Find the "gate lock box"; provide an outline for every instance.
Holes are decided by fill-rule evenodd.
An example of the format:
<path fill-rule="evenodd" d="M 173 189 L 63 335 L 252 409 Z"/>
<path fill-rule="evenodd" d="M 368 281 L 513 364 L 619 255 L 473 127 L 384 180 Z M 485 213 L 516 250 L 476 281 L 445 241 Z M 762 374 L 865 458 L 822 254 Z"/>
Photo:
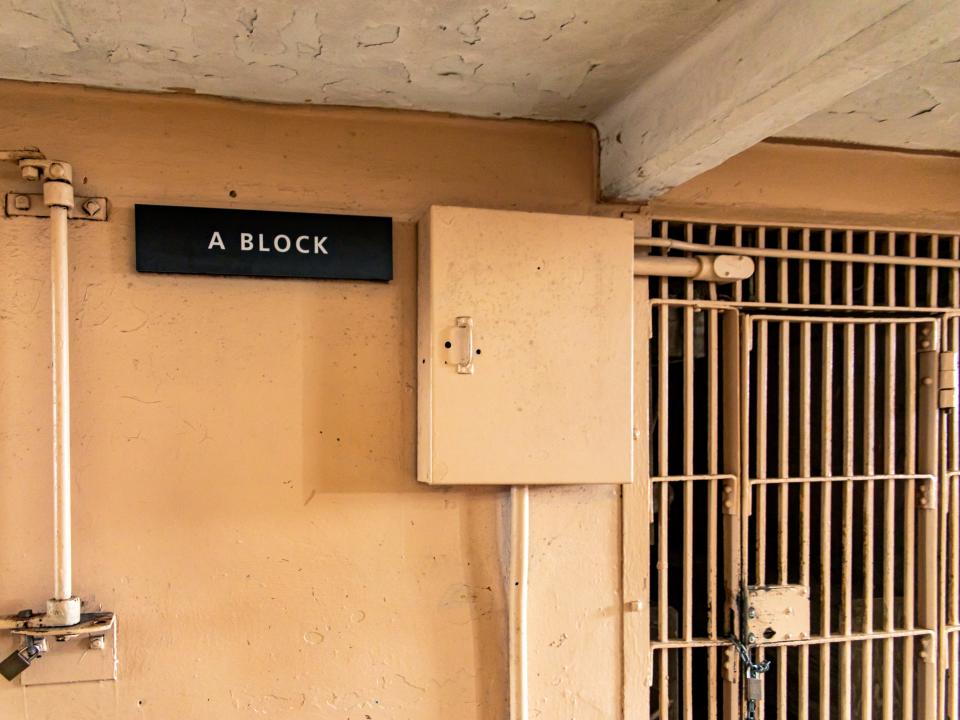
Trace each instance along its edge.
<path fill-rule="evenodd" d="M 746 616 L 747 638 L 750 645 L 759 645 L 781 641 L 804 639 L 810 636 L 810 601 L 808 587 L 801 585 L 769 585 L 748 587 Z"/>

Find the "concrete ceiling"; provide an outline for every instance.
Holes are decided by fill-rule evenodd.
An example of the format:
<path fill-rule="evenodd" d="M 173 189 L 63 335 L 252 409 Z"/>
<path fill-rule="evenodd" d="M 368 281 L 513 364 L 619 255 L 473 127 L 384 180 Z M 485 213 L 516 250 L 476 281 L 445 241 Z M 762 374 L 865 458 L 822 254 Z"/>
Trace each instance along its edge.
<path fill-rule="evenodd" d="M 262 101 L 404 108 L 484 116 L 593 121 L 601 141 L 601 186 L 604 197 L 638 201 L 658 195 L 772 135 L 897 147 L 960 151 L 960 0 L 527 0 L 332 0 L 316 3 L 293 0 L 0 0 L 0 78 L 72 83 L 131 90 L 190 92 Z"/>
<path fill-rule="evenodd" d="M 0 78 L 68 82 L 135 90 L 176 90 L 267 101 L 425 109 L 486 116 L 589 120 L 719 16 L 730 5 L 713 0 L 504 0 L 493 4 L 477 0 L 339 0 L 318 3 L 244 0 L 0 0 Z"/>
<path fill-rule="evenodd" d="M 814 114 L 780 133 L 781 137 L 843 142 L 912 149 L 960 151 L 960 41 L 955 41 L 923 58 L 883 77 L 844 98 L 830 107 Z"/>

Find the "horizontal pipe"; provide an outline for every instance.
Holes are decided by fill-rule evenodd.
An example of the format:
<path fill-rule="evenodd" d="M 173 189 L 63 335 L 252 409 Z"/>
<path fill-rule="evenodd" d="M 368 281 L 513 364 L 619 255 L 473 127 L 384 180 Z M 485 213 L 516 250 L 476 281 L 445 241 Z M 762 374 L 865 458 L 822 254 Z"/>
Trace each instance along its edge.
<path fill-rule="evenodd" d="M 707 309 L 730 310 L 756 309 L 761 310 L 784 309 L 821 311 L 835 309 L 881 313 L 896 313 L 901 316 L 905 314 L 916 315 L 918 319 L 925 317 L 929 318 L 930 309 L 937 311 L 935 307 L 929 306 L 910 306 L 912 307 L 881 305 L 872 306 L 868 305 L 825 303 L 794 303 L 714 300 L 674 298 L 654 298 L 649 301 L 652 306 L 682 307 L 691 306 L 699 310 Z M 801 319 L 796 321 L 797 316 L 793 316 L 796 322 L 805 322 Z M 876 318 L 871 318 L 870 322 L 876 322 Z"/>
<path fill-rule="evenodd" d="M 694 474 L 690 475 L 680 475 L 658 476 L 652 476 L 649 478 L 650 482 L 664 482 L 697 481 L 724 480 L 735 480 L 737 476 L 730 474 Z"/>
<path fill-rule="evenodd" d="M 915 474 L 876 474 L 872 475 L 852 475 L 779 477 L 755 478 L 748 479 L 751 485 L 771 485 L 795 483 L 826 483 L 842 481 L 852 482 L 856 481 L 909 480 L 923 480 L 936 481 L 935 477 L 931 475 Z"/>
<path fill-rule="evenodd" d="M 695 257 L 670 257 L 651 255 L 637 255 L 634 260 L 634 276 L 645 276 L 676 277 L 718 283 L 740 281 L 750 277 L 754 270 L 754 263 L 749 258 L 735 255 L 707 255 Z"/>
<path fill-rule="evenodd" d="M 899 265 L 917 267 L 934 267 L 960 269 L 960 260 L 941 258 L 919 258 L 888 255 L 787 249 L 783 248 L 763 248 L 711 245 L 660 238 L 635 238 L 635 247 L 650 248 L 663 248 L 688 252 L 728 254 L 756 257 L 841 262 L 865 263 L 877 265 Z"/>

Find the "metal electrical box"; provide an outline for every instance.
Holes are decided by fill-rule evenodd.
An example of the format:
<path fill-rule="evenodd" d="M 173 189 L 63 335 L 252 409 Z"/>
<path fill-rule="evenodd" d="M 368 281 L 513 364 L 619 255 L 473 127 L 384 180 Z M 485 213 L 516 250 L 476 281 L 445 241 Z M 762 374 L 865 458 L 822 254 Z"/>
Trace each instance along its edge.
<path fill-rule="evenodd" d="M 419 224 L 418 422 L 418 480 L 433 484 L 587 484 L 632 482 L 633 470 L 633 224 L 629 220 L 433 206 Z"/>

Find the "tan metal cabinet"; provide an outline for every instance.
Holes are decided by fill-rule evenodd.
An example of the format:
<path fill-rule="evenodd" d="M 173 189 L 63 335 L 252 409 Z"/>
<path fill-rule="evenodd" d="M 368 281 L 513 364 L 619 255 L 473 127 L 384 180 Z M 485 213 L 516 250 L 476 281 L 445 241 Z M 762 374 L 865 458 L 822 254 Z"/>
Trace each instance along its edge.
<path fill-rule="evenodd" d="M 583 484 L 632 482 L 633 466 L 633 224 L 628 220 L 433 206 L 419 224 L 419 405 L 418 480 L 435 484 Z"/>

